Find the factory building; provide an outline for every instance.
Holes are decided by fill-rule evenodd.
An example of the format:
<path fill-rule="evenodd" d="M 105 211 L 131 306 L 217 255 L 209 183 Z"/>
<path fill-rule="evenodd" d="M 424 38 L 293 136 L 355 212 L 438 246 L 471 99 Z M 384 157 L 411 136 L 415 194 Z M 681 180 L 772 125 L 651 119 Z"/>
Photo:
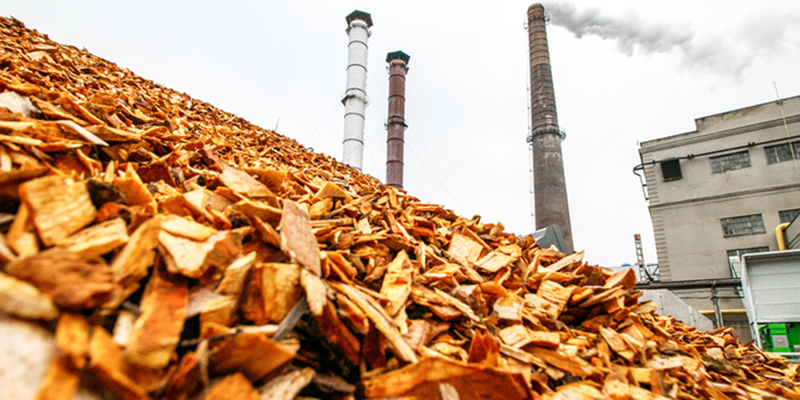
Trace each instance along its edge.
<path fill-rule="evenodd" d="M 661 282 L 738 278 L 742 255 L 749 253 L 780 250 L 775 228 L 793 220 L 800 212 L 800 96 L 797 96 L 695 119 L 695 131 L 642 142 L 639 149 L 642 164 L 633 169 L 641 177 L 653 225 Z M 725 326 L 734 326 L 746 341 L 749 335 L 739 289 L 734 288 L 715 292 Z M 714 299 L 709 289 L 676 290 L 675 294 L 714 320 Z"/>

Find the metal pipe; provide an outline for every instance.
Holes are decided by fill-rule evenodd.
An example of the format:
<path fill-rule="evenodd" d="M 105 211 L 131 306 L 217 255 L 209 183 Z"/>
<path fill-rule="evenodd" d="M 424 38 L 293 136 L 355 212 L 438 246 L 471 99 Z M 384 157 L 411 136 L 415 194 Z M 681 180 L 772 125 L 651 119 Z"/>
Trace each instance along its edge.
<path fill-rule="evenodd" d="M 537 3 L 530 6 L 527 12 L 528 24 L 531 90 L 531 133 L 528 138 L 533 150 L 534 193 L 536 229 L 542 229 L 552 225 L 558 225 L 561 229 L 566 247 L 564 253 L 571 253 L 573 249 L 570 218 L 561 147 L 561 143 L 565 135 L 558 122 L 546 30 L 548 17 L 542 5 Z"/>
<path fill-rule="evenodd" d="M 673 281 L 662 282 L 642 284 L 642 283 L 636 285 L 634 289 L 641 290 L 664 289 L 707 289 L 715 286 L 719 288 L 726 287 L 741 287 L 741 280 L 737 278 L 724 278 L 720 279 L 705 279 L 695 280 Z"/>
<path fill-rule="evenodd" d="M 795 135 L 785 138 L 774 139 L 758 142 L 752 142 L 745 145 L 736 146 L 717 150 L 714 150 L 698 154 L 688 154 L 684 156 L 675 157 L 671 157 L 667 159 L 655 160 L 644 163 L 637 164 L 633 169 L 636 175 L 636 170 L 648 165 L 654 165 L 664 161 L 675 160 L 686 160 L 704 156 L 722 153 L 737 150 L 745 149 L 757 146 L 791 141 L 793 139 L 800 138 L 800 135 Z"/>
<path fill-rule="evenodd" d="M 724 324 L 719 302 L 719 298 L 717 295 L 717 289 L 716 285 L 712 285 L 711 289 L 712 295 L 712 299 L 714 307 L 715 321 L 715 328 L 721 328 Z"/>
<path fill-rule="evenodd" d="M 784 110 L 783 103 L 778 92 L 777 83 L 773 82 L 776 94 L 777 99 L 777 103 L 780 107 L 783 124 L 787 137 L 790 137 L 788 126 Z M 790 153 L 792 157 L 796 173 L 800 174 L 800 169 L 798 168 L 797 157 L 794 150 L 794 146 L 790 144 L 789 149 L 790 147 Z"/>
<path fill-rule="evenodd" d="M 644 172 L 644 164 L 636 165 L 633 169 L 633 173 L 639 177 L 640 182 L 645 200 L 649 202 L 649 195 L 647 191 L 647 185 L 645 181 L 645 178 L 636 171 L 640 171 Z"/>
<path fill-rule="evenodd" d="M 689 154 L 685 156 L 675 157 L 671 157 L 667 159 L 655 160 L 645 163 L 643 162 L 633 167 L 633 173 L 639 177 L 645 200 L 649 202 L 649 196 L 646 187 L 646 183 L 643 177 L 636 171 L 644 171 L 644 167 L 650 165 L 655 165 L 664 161 L 675 160 L 687 160 L 699 157 L 749 148 L 756 146 L 771 144 L 782 142 L 789 142 L 790 148 L 793 152 L 793 147 L 790 140 L 800 138 L 800 134 L 794 136 L 789 136 L 786 138 L 774 139 L 758 142 L 752 142 L 744 145 L 715 150 L 697 154 Z"/>
<path fill-rule="evenodd" d="M 407 126 L 404 119 L 405 101 L 405 84 L 410 56 L 401 51 L 387 53 L 386 63 L 389 63 L 388 69 L 389 75 L 389 88 L 387 130 L 386 184 L 398 188 L 403 188 L 404 150 L 404 132 Z"/>
<path fill-rule="evenodd" d="M 746 314 L 746 310 L 744 309 L 724 309 L 720 311 L 724 314 L 730 314 L 737 315 Z M 698 312 L 701 314 L 706 315 L 715 314 L 715 310 L 699 310 Z"/>
<path fill-rule="evenodd" d="M 783 223 L 776 226 L 775 230 L 775 234 L 777 242 L 778 250 L 786 250 L 785 239 L 783 234 L 783 230 L 784 230 L 791 224 L 789 223 Z"/>
<path fill-rule="evenodd" d="M 349 37 L 348 50 L 347 85 L 345 95 L 341 102 L 345 105 L 344 124 L 343 156 L 342 162 L 351 166 L 360 171 L 362 170 L 363 158 L 363 143 L 365 115 L 365 109 L 367 105 L 366 88 L 367 58 L 367 42 L 371 33 L 369 29 L 373 24 L 369 13 L 355 10 L 345 18 L 348 24 L 347 32 Z"/>

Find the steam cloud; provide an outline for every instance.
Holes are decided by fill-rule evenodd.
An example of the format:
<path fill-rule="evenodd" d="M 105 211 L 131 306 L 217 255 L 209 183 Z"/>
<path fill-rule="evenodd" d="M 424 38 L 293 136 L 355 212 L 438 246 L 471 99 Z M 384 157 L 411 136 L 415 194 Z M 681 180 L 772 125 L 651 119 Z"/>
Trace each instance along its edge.
<path fill-rule="evenodd" d="M 630 57 L 636 52 L 642 52 L 646 54 L 676 52 L 680 55 L 680 67 L 731 76 L 737 79 L 756 59 L 767 58 L 782 51 L 784 42 L 797 35 L 792 36 L 790 30 L 800 18 L 795 14 L 782 14 L 783 22 L 777 21 L 775 15 L 752 16 L 732 35 L 724 37 L 716 35 L 702 37 L 697 36 L 693 28 L 687 24 L 672 24 L 661 21 L 646 21 L 633 12 L 621 17 L 610 15 L 595 7 L 580 9 L 565 1 L 545 3 L 545 8 L 551 19 L 551 24 L 565 28 L 578 38 L 589 35 L 597 36 L 605 40 L 616 41 L 619 51 Z"/>

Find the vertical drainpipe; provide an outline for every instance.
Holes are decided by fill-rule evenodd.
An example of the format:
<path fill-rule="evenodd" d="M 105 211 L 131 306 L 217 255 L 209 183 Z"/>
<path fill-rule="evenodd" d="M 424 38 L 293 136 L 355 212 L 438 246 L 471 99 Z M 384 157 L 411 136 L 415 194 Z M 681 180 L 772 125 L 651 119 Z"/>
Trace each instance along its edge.
<path fill-rule="evenodd" d="M 573 250 L 570 218 L 561 147 L 561 142 L 566 136 L 558 123 L 546 31 L 547 14 L 541 4 L 535 3 L 528 8 L 528 24 L 530 65 L 532 129 L 528 141 L 533 147 L 535 215 L 537 230 L 552 225 L 559 225 L 563 234 L 567 249 L 559 249 L 570 254 Z"/>
<path fill-rule="evenodd" d="M 365 109 L 367 105 L 366 84 L 368 39 L 371 34 L 369 29 L 373 24 L 369 13 L 355 10 L 345 18 L 348 24 L 347 32 L 349 37 L 348 50 L 347 86 L 345 95 L 341 102 L 345 105 L 344 126 L 343 155 L 342 162 L 351 166 L 360 171 L 362 170 L 363 156 L 363 143 L 365 115 Z"/>
<path fill-rule="evenodd" d="M 388 115 L 387 124 L 387 150 L 386 173 L 386 184 L 393 187 L 403 189 L 404 149 L 404 131 L 407 126 L 404 119 L 405 101 L 405 84 L 410 56 L 401 51 L 387 53 L 386 63 L 388 63 L 389 81 Z"/>

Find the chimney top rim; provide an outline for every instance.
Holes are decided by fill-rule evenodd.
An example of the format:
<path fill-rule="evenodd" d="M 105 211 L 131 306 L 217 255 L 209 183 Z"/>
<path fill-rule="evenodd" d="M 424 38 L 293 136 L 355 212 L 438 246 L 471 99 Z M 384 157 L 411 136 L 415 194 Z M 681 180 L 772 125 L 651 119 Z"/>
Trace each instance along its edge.
<path fill-rule="evenodd" d="M 404 52 L 400 50 L 396 51 L 387 53 L 386 62 L 390 62 L 394 60 L 400 60 L 407 64 L 408 64 L 410 59 L 410 55 L 409 55 Z"/>
<path fill-rule="evenodd" d="M 346 20 L 348 25 L 354 20 L 361 20 L 366 23 L 368 27 L 372 27 L 373 23 L 371 18 L 371 14 L 366 12 L 355 9 L 353 12 L 346 16 Z"/>

